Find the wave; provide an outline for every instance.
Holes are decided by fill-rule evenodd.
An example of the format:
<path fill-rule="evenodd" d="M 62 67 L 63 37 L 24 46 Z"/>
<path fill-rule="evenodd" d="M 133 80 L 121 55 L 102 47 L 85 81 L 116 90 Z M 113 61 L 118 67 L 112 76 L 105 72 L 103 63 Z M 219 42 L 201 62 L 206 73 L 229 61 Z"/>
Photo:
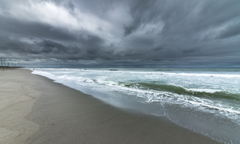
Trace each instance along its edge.
<path fill-rule="evenodd" d="M 118 69 L 109 69 L 109 71 L 118 71 Z"/>
<path fill-rule="evenodd" d="M 162 91 L 169 92 L 181 95 L 187 95 L 199 97 L 208 98 L 213 98 L 218 99 L 220 98 L 225 99 L 236 100 L 240 100 L 240 94 L 235 94 L 223 91 L 216 91 L 211 93 L 211 92 L 202 91 L 190 90 L 178 86 L 168 85 L 164 85 L 152 83 L 131 83 L 119 82 L 120 85 L 124 85 L 125 87 L 129 87 L 138 88 L 146 90 L 151 90 Z"/>
<path fill-rule="evenodd" d="M 132 88 L 143 90 L 153 90 L 158 91 L 169 92 L 180 95 L 186 95 L 193 96 L 201 98 L 216 99 L 222 99 L 235 100 L 240 101 L 240 94 L 231 93 L 226 91 L 216 91 L 212 90 L 210 91 L 206 90 L 194 89 L 188 89 L 178 86 L 172 85 L 160 84 L 156 83 L 159 81 L 152 81 L 147 83 L 145 82 L 119 82 L 108 81 L 99 79 L 93 79 L 84 77 L 67 75 L 64 73 L 63 75 L 59 76 L 58 77 L 58 78 L 71 80 L 75 80 L 84 82 L 89 83 L 94 83 L 102 85 L 115 86 L 115 85 Z M 50 73 L 41 71 L 41 72 L 34 71 L 33 73 L 34 73 L 42 75 L 52 78 L 56 76 Z M 116 71 L 116 69 L 115 69 L 112 71 Z"/>
<path fill-rule="evenodd" d="M 154 103 L 160 103 L 161 105 L 170 104 L 178 105 L 184 107 L 189 107 L 206 112 L 215 113 L 222 116 L 227 117 L 236 123 L 240 125 L 239 117 L 240 115 L 239 107 L 240 101 L 240 94 L 238 90 L 237 93 L 232 93 L 229 91 L 222 91 L 214 89 L 199 89 L 203 87 L 199 86 L 191 89 L 187 87 L 183 87 L 172 84 L 168 84 L 170 81 L 159 81 L 162 79 L 157 79 L 154 81 L 145 81 L 139 77 L 132 79 L 122 79 L 119 81 L 118 75 L 113 75 L 116 77 L 112 78 L 106 74 L 102 75 L 98 75 L 95 73 L 101 73 L 98 71 L 93 71 L 84 70 L 84 74 L 79 70 L 48 72 L 35 70 L 33 73 L 48 77 L 58 82 L 67 84 L 69 81 L 74 83 L 73 85 L 85 86 L 92 87 L 96 90 L 111 92 L 119 92 L 127 95 L 134 96 L 138 97 L 141 102 Z M 111 74 L 115 73 L 119 73 L 121 72 L 114 69 L 113 71 L 103 71 L 106 72 L 111 72 Z M 128 75 L 128 71 L 126 75 L 130 77 L 132 75 Z M 209 85 L 203 85 L 206 87 Z M 146 75 L 149 73 L 145 73 Z"/>

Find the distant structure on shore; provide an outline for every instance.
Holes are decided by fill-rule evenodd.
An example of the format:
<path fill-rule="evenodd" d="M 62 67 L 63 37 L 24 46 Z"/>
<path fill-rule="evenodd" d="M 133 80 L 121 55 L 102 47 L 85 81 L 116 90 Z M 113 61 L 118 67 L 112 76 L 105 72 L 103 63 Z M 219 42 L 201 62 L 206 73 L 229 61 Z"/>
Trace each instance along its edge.
<path fill-rule="evenodd" d="M 0 68 L 23 68 L 23 66 L 18 65 L 15 63 L 11 63 L 5 60 L 1 59 L 0 60 Z"/>

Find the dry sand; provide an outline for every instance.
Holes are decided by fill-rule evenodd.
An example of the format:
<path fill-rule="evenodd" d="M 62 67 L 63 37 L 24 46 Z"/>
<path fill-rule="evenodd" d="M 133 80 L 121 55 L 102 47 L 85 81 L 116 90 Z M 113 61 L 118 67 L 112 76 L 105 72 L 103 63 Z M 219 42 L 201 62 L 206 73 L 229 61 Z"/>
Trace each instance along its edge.
<path fill-rule="evenodd" d="M 33 122 L 24 118 L 31 112 L 32 107 L 41 94 L 41 92 L 35 90 L 31 87 L 27 77 L 30 75 L 30 72 L 26 70 L 12 69 L 0 69 L 0 144 L 12 144 L 25 143 L 28 137 L 39 130 L 39 125 Z"/>
<path fill-rule="evenodd" d="M 160 144 L 213 144 L 217 142 L 203 136 L 180 127 L 176 125 L 156 117 L 139 114 L 135 114 L 118 109 L 109 105 L 81 92 L 53 82 L 53 81 L 43 77 L 31 74 L 31 71 L 22 69 L 6 70 L 4 71 L 0 68 L 0 144 L 28 144 L 42 144 L 40 143 L 49 144 L 61 143 L 66 144 L 73 144 L 77 143 L 82 144 L 124 144 L 128 143 L 133 144 Z"/>

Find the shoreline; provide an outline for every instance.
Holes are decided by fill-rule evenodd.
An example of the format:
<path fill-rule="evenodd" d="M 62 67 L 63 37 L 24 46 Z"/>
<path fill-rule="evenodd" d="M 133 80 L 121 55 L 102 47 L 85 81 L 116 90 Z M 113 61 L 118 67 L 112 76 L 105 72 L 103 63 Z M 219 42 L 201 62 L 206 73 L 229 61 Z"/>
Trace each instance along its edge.
<path fill-rule="evenodd" d="M 7 137 L 12 137 L 15 142 L 22 143 L 172 143 L 183 144 L 197 143 L 219 143 L 209 138 L 198 134 L 157 117 L 141 114 L 128 112 L 114 107 L 99 100 L 89 95 L 55 82 L 45 77 L 31 74 L 30 70 L 21 69 L 7 70 L 3 72 L 0 68 L 0 76 L 4 75 L 4 79 L 10 83 L 6 86 L 10 89 L 15 83 L 26 86 L 23 90 L 25 94 L 32 97 L 32 99 L 26 99 L 24 114 L 12 117 L 12 121 L 6 121 L 4 126 L 1 121 L 0 130 L 3 126 L 7 130 L 15 119 L 20 120 L 27 121 L 27 123 L 19 128 L 12 126 L 10 130 L 19 132 L 12 136 L 13 132 Z M 11 101 L 6 95 L 11 95 L 20 103 L 18 98 L 13 94 L 17 92 L 13 90 L 6 92 L 5 101 Z M 0 109 L 0 114 L 4 113 L 5 119 L 10 119 L 7 114 L 6 110 L 11 111 L 6 106 Z M 1 139 L 8 143 L 14 143 L 4 136 Z M 28 126 L 28 133 L 24 133 L 24 132 Z M 24 106 L 19 104 L 18 108 L 22 108 Z M 4 89 L 0 89 L 1 94 Z M 18 138 L 22 136 L 22 140 Z M 30 122 L 33 126 L 30 126 Z"/>

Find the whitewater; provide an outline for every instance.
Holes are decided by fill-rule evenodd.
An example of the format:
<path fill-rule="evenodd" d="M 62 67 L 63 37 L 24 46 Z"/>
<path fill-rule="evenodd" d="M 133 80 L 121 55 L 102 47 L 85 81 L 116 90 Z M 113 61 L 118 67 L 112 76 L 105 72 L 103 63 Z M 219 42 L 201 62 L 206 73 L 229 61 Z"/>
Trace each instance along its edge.
<path fill-rule="evenodd" d="M 57 82 L 89 94 L 105 102 L 117 107 L 141 112 L 161 117 L 164 117 L 178 125 L 209 137 L 223 143 L 240 143 L 239 137 L 240 131 L 240 70 L 236 69 L 152 69 L 129 69 L 125 68 L 117 69 L 75 69 L 53 68 L 39 68 L 33 70 L 33 74 L 36 74 L 47 77 Z"/>

